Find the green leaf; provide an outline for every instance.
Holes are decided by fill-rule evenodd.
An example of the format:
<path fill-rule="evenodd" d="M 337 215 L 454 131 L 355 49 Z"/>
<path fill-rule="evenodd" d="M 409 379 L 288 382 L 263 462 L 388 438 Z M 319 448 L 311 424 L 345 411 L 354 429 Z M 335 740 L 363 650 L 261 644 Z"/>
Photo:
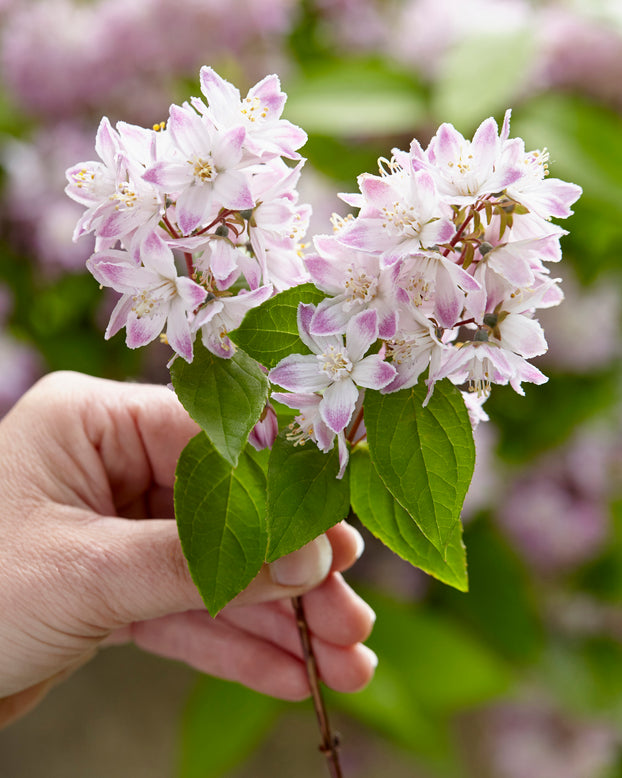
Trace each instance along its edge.
<path fill-rule="evenodd" d="M 269 540 L 267 562 L 272 561 L 303 546 L 348 515 L 350 503 L 349 484 L 347 471 L 342 479 L 336 479 L 339 467 L 337 446 L 325 455 L 311 441 L 303 446 L 295 446 L 281 433 L 274 442 L 269 461 L 267 495 L 267 519 Z"/>
<path fill-rule="evenodd" d="M 206 433 L 216 449 L 234 467 L 251 431 L 264 409 L 268 396 L 268 380 L 258 364 L 240 349 L 229 359 L 223 359 L 213 354 L 197 341 L 193 362 L 189 364 L 178 358 L 173 364 L 171 371 L 173 385 L 180 400 L 190 415 Z"/>
<path fill-rule="evenodd" d="M 462 540 L 461 525 L 457 523 L 447 548 L 447 561 L 423 534 L 411 517 L 399 504 L 386 488 L 374 468 L 367 450 L 359 447 L 352 454 L 350 461 L 350 475 L 352 508 L 364 525 L 378 538 L 393 551 L 407 561 L 438 579 L 462 591 L 468 591 L 468 584 L 465 549 Z"/>
<path fill-rule="evenodd" d="M 265 502 L 266 482 L 264 472 L 245 451 L 240 455 L 238 466 L 234 468 L 220 456 L 205 434 L 201 432 L 191 440 L 182 453 L 177 466 L 175 486 L 175 512 L 183 551 L 188 563 L 192 577 L 212 616 L 248 585 L 263 564 L 267 543 L 265 516 Z"/>
<path fill-rule="evenodd" d="M 450 49 L 437 79 L 432 110 L 439 121 L 449 121 L 466 128 L 475 126 L 492 114 L 505 111 L 523 88 L 524 74 L 533 56 L 534 40 L 530 31 L 502 35 L 492 35 L 470 36 Z"/>
<path fill-rule="evenodd" d="M 268 368 L 272 368 L 282 359 L 292 353 L 309 353 L 308 349 L 300 339 L 297 324 L 297 311 L 299 303 L 318 303 L 326 296 L 313 285 L 309 283 L 283 291 L 260 306 L 248 312 L 241 326 L 230 334 L 231 339 L 255 359 Z"/>
<path fill-rule="evenodd" d="M 276 718 L 285 705 L 282 701 L 254 692 L 239 684 L 208 677 L 201 677 L 191 694 L 183 715 L 181 733 L 179 778 L 216 778 L 227 774 L 246 759 L 260 743 L 273 726 Z"/>
<path fill-rule="evenodd" d="M 412 517 L 423 534 L 446 560 L 450 542 L 454 542 L 461 509 L 473 472 L 475 455 L 472 431 L 464 402 L 458 390 L 447 381 L 436 383 L 433 396 L 426 408 L 421 407 L 427 391 L 424 384 L 385 395 L 367 389 L 365 400 L 365 421 L 371 458 L 377 471 L 385 485 L 402 506 Z"/>

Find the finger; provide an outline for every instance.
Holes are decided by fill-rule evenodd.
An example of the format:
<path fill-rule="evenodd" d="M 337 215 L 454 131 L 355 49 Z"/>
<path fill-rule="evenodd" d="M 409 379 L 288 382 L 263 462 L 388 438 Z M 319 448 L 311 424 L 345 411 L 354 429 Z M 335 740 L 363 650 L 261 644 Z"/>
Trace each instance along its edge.
<path fill-rule="evenodd" d="M 363 552 L 365 546 L 363 538 L 359 531 L 344 521 L 337 524 L 326 532 L 333 550 L 333 561 L 331 570 L 334 571 L 342 572 L 348 569 L 359 559 Z"/>
<path fill-rule="evenodd" d="M 142 649 L 164 657 L 184 662 L 199 671 L 225 679 L 239 682 L 250 688 L 263 693 L 289 700 L 302 700 L 309 694 L 304 668 L 300 660 L 274 643 L 263 640 L 223 622 L 211 619 L 206 612 L 190 611 L 156 620 L 132 625 L 132 634 L 135 644 Z"/>
<path fill-rule="evenodd" d="M 300 595 L 321 583 L 330 572 L 333 561 L 333 547 L 324 533 L 301 548 L 265 566 L 251 583 L 234 601 L 238 605 L 245 605 L 289 598 Z"/>
<path fill-rule="evenodd" d="M 242 683 L 252 689 L 288 700 L 299 700 L 308 696 L 309 690 L 305 667 L 301 660 L 274 643 L 260 639 L 218 619 L 212 619 L 204 612 L 192 611 L 133 626 L 133 633 L 135 644 L 147 651 L 184 662 L 202 672 Z M 321 675 L 327 684 L 338 691 L 348 692 L 360 689 L 371 679 L 377 660 L 371 651 L 360 645 L 344 649 L 316 640 L 314 646 Z"/>
<path fill-rule="evenodd" d="M 311 631 L 316 635 L 327 641 L 346 646 L 358 642 L 363 642 L 368 639 L 376 619 L 374 611 L 345 581 L 340 573 L 333 573 L 321 585 L 304 594 L 303 600 L 305 615 Z"/>
<path fill-rule="evenodd" d="M 176 524 L 173 520 L 155 519 L 144 521 L 134 521 L 104 516 L 92 522 L 87 515 L 83 520 L 85 535 L 80 535 L 81 553 L 85 575 L 92 585 L 96 581 L 99 600 L 106 606 L 110 628 L 117 628 L 135 621 L 141 621 L 204 606 L 200 595 L 191 577 L 178 537 Z M 329 573 L 332 562 L 332 547 L 325 535 L 321 535 L 309 544 L 272 564 L 264 566 L 258 576 L 236 599 L 238 605 L 285 599 L 301 594 L 318 585 Z"/>
<path fill-rule="evenodd" d="M 303 600 L 306 619 L 312 634 L 326 642 L 345 647 L 366 640 L 370 634 L 374 619 L 373 611 L 343 580 L 340 574 L 331 574 L 325 582 L 304 596 Z M 272 640 L 276 636 L 286 650 L 300 656 L 300 641 L 293 610 L 288 600 L 250 606 L 236 607 L 232 604 L 223 610 L 217 618 L 265 639 Z"/>
<path fill-rule="evenodd" d="M 156 618 L 170 613 L 205 607 L 200 594 L 191 577 L 187 563 L 182 551 L 175 521 L 163 519 L 135 521 L 109 517 L 99 517 L 83 528 L 79 538 L 81 548 L 80 557 L 85 589 L 96 595 L 107 629 L 116 629 L 132 622 Z"/>

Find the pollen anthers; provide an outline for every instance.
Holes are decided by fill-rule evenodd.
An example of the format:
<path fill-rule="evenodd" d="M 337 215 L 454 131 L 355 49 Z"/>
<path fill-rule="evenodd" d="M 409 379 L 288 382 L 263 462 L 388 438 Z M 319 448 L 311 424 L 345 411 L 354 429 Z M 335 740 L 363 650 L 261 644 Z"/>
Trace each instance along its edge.
<path fill-rule="evenodd" d="M 126 206 L 128 208 L 134 207 L 138 198 L 137 194 L 128 182 L 122 182 L 118 187 L 116 192 L 110 196 L 110 200 L 118 202 L 116 209 L 118 210 L 121 204 Z"/>
<path fill-rule="evenodd" d="M 383 178 L 389 176 L 403 172 L 403 168 L 393 156 L 390 160 L 384 157 L 380 157 L 377 162 L 380 174 Z"/>
<path fill-rule="evenodd" d="M 133 297 L 132 313 L 133 311 L 138 318 L 152 315 L 154 309 L 160 301 L 156 299 L 147 291 L 143 291 Z"/>
<path fill-rule="evenodd" d="M 206 158 L 199 157 L 187 161 L 188 163 L 193 166 L 193 176 L 202 183 L 209 182 L 215 178 L 217 174 L 215 167 L 210 157 Z"/>
<path fill-rule="evenodd" d="M 95 174 L 91 171 L 86 168 L 82 168 L 79 172 L 73 173 L 72 177 L 75 184 L 77 188 L 91 187 L 92 183 L 95 179 Z"/>
<path fill-rule="evenodd" d="M 286 439 L 294 444 L 294 446 L 304 446 L 308 440 L 312 439 L 314 431 L 313 425 L 309 423 L 303 414 L 296 417 L 295 421 L 288 425 L 289 432 L 286 435 Z"/>
<path fill-rule="evenodd" d="M 378 282 L 377 278 L 369 276 L 362 270 L 356 270 L 350 265 L 345 272 L 345 281 L 346 305 L 352 305 L 359 302 L 368 302 L 374 298 L 377 290 Z"/>
<path fill-rule="evenodd" d="M 430 283 L 422 273 L 415 273 L 410 276 L 406 285 L 401 284 L 402 288 L 408 293 L 415 307 L 420 307 L 425 303 L 430 301 L 433 296 L 433 290 Z"/>
<path fill-rule="evenodd" d="M 242 106 L 240 109 L 241 114 L 250 122 L 254 122 L 258 119 L 265 119 L 268 115 L 268 107 L 262 104 L 260 98 L 256 96 L 254 97 L 246 97 L 242 102 Z"/>
<path fill-rule="evenodd" d="M 333 380 L 346 377 L 349 375 L 353 367 L 353 365 L 346 352 L 339 349 L 334 345 L 331 344 L 322 354 L 317 355 L 317 359 L 322 363 L 321 370 L 329 375 Z"/>
<path fill-rule="evenodd" d="M 418 236 L 421 231 L 422 227 L 416 208 L 411 204 L 407 204 L 396 200 L 391 206 L 383 206 L 382 212 L 386 220 L 383 224 L 384 229 L 390 224 L 400 232 L 414 237 Z"/>
<path fill-rule="evenodd" d="M 546 147 L 540 150 L 534 150 L 526 154 L 523 160 L 523 162 L 527 168 L 528 173 L 538 180 L 540 180 L 549 175 L 549 170 L 548 163 L 550 156 L 548 149 Z"/>
<path fill-rule="evenodd" d="M 169 280 L 165 280 L 156 286 L 149 289 L 145 289 L 135 295 L 132 299 L 133 304 L 131 310 L 139 318 L 153 315 L 158 309 L 161 303 L 168 301 L 176 294 L 176 288 L 174 282 Z"/>
<path fill-rule="evenodd" d="M 336 213 L 333 213 L 330 218 L 330 222 L 334 233 L 340 232 L 347 224 L 352 223 L 355 219 L 354 214 L 351 213 L 344 217 Z"/>

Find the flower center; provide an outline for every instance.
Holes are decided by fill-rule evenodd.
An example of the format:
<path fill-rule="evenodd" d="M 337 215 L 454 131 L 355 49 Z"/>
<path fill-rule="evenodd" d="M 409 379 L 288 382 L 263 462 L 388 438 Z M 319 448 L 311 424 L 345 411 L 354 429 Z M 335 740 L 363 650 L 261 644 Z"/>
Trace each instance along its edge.
<path fill-rule="evenodd" d="M 311 420 L 307 419 L 303 413 L 295 417 L 295 421 L 288 426 L 289 432 L 286 433 L 286 438 L 293 443 L 294 446 L 304 446 L 307 441 L 313 438 L 314 429 Z"/>
<path fill-rule="evenodd" d="M 478 397 L 485 395 L 489 395 L 491 390 L 490 367 L 488 357 L 481 360 L 474 358 L 471 363 L 470 372 L 468 379 L 468 391 L 476 393 Z"/>
<path fill-rule="evenodd" d="M 331 379 L 336 380 L 347 377 L 350 373 L 353 367 L 352 363 L 345 352 L 338 349 L 333 345 L 327 348 L 325 352 L 317 357 L 322 364 L 321 370 L 329 375 Z"/>
<path fill-rule="evenodd" d="M 472 167 L 473 163 L 473 156 L 470 143 L 468 141 L 463 145 L 461 144 L 460 152 L 457 158 L 446 163 L 449 170 L 446 174 L 450 182 L 458 189 L 461 194 L 468 195 L 475 194 L 480 186 L 475 172 Z"/>
<path fill-rule="evenodd" d="M 549 173 L 548 163 L 549 157 L 549 151 L 545 148 L 541 150 L 535 150 L 526 154 L 523 161 L 527 169 L 527 175 L 533 179 L 539 181 L 546 177 Z"/>
<path fill-rule="evenodd" d="M 217 173 L 211 159 L 197 158 L 198 159 L 188 161 L 193 165 L 193 175 L 199 182 L 203 183 L 212 181 L 216 177 Z"/>
<path fill-rule="evenodd" d="M 412 275 L 407 284 L 404 288 L 410 296 L 413 303 L 416 307 L 420 307 L 431 299 L 431 294 L 432 294 L 430 282 L 426 280 L 425 276 L 421 273 L 417 273 Z"/>
<path fill-rule="evenodd" d="M 386 350 L 387 356 L 394 363 L 398 365 L 405 363 L 410 363 L 422 358 L 423 355 L 431 351 L 435 347 L 436 343 L 428 331 L 421 332 L 421 334 L 409 339 L 399 338 L 386 342 Z"/>
<path fill-rule="evenodd" d="M 261 104 L 261 100 L 256 96 L 252 98 L 246 97 L 242 102 L 240 111 L 247 120 L 254 123 L 258 118 L 263 119 L 267 118 L 268 112 L 266 106 Z"/>
<path fill-rule="evenodd" d="M 132 313 L 133 311 L 139 319 L 147 316 L 151 316 L 157 313 L 161 305 L 169 301 L 176 293 L 176 288 L 174 282 L 167 280 L 163 280 L 162 283 L 149 289 L 143 290 L 133 297 Z"/>
<path fill-rule="evenodd" d="M 110 196 L 110 200 L 117 201 L 116 210 L 119 210 L 120 206 L 123 205 L 128 208 L 133 208 L 137 200 L 137 195 L 128 182 L 122 182 L 118 187 L 116 192 Z"/>
<path fill-rule="evenodd" d="M 369 276 L 363 271 L 355 271 L 351 266 L 346 269 L 345 291 L 346 297 L 346 309 L 357 303 L 367 302 L 374 299 L 378 283 L 377 279 Z"/>
<path fill-rule="evenodd" d="M 396 200 L 391 206 L 386 206 L 382 208 L 382 212 L 386 220 L 383 224 L 383 228 L 388 229 L 389 225 L 396 231 L 409 237 L 418 237 L 421 231 L 422 227 L 418 214 L 414 206 Z"/>

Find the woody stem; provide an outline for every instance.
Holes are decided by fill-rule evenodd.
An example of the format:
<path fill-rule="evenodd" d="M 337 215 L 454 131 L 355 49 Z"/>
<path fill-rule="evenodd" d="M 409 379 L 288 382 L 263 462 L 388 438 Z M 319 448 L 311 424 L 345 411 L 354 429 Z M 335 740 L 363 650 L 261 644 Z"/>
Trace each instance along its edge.
<path fill-rule="evenodd" d="M 319 749 L 325 756 L 329 773 L 332 778 L 343 778 L 338 753 L 338 737 L 332 733 L 321 691 L 317 664 L 311 643 L 310 632 L 306 619 L 302 597 L 292 597 L 292 602 L 295 612 L 311 694 L 321 737 L 321 742 Z"/>

